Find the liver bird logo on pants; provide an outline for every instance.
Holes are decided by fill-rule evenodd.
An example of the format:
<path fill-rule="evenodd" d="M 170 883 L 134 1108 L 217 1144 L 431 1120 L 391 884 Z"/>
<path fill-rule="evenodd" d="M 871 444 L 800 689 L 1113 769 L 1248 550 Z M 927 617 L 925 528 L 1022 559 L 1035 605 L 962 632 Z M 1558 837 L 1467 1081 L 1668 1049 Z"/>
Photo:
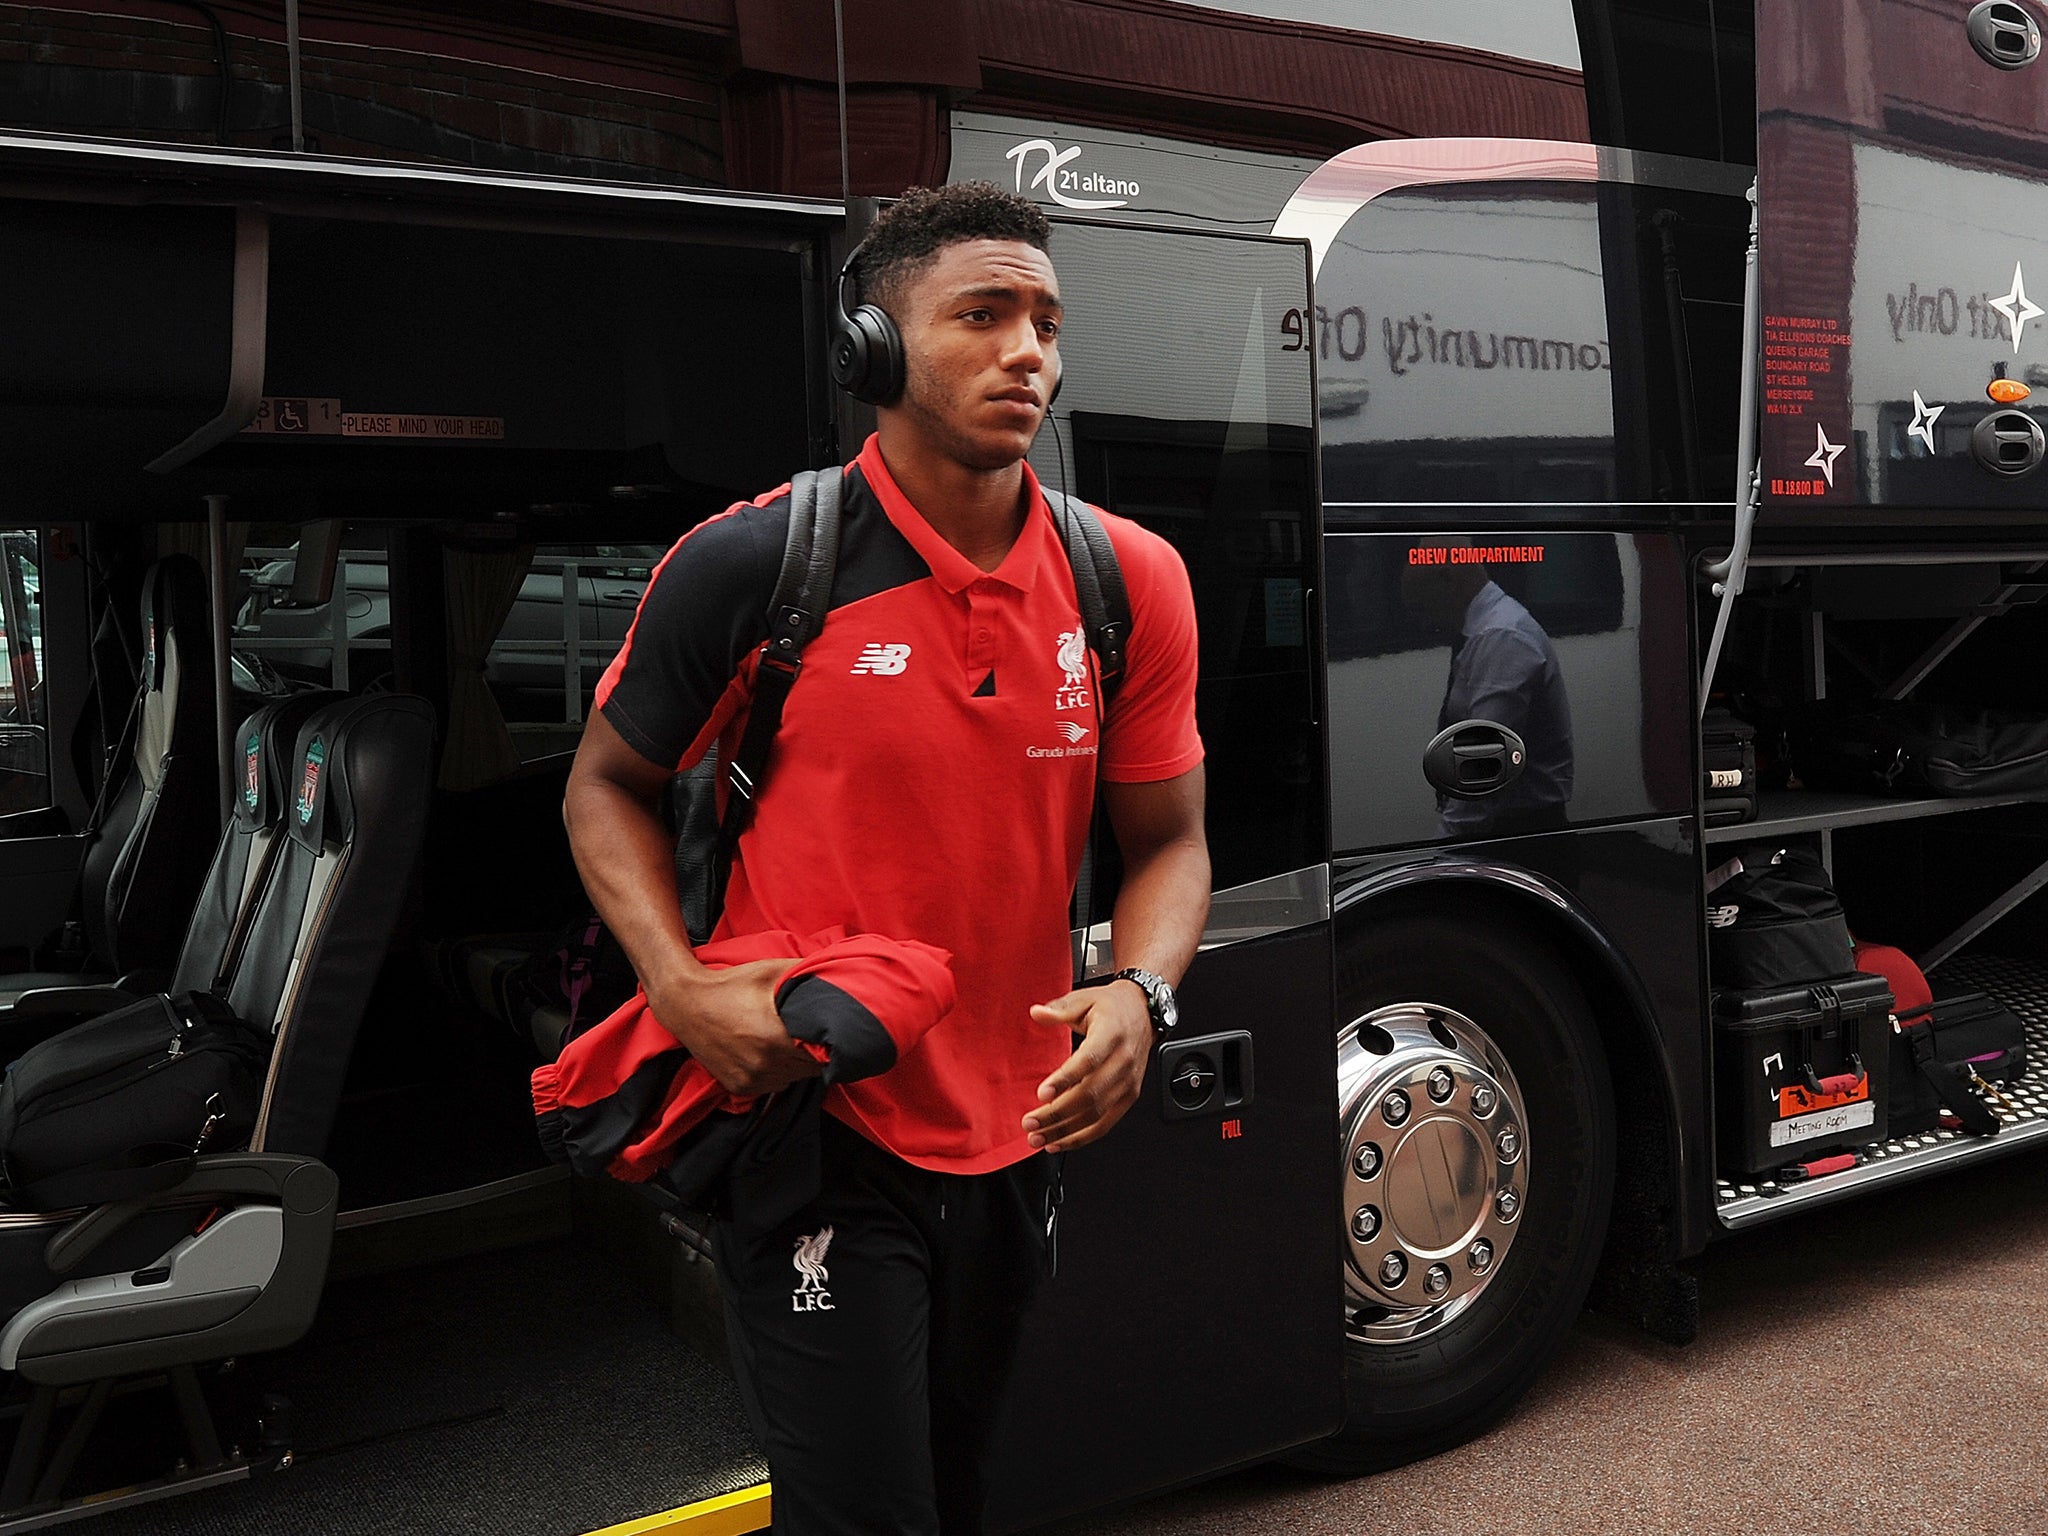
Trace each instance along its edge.
<path fill-rule="evenodd" d="M 792 1262 L 801 1277 L 792 1294 L 792 1311 L 834 1310 L 826 1285 L 830 1276 L 823 1260 L 834 1238 L 834 1227 L 827 1225 L 814 1235 L 796 1239 Z"/>

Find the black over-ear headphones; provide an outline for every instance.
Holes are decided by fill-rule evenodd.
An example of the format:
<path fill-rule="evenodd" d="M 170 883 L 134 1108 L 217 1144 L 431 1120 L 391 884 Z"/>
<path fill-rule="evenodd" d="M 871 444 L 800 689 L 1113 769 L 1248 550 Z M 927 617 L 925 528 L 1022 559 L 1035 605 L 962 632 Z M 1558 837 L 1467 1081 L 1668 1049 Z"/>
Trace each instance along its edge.
<path fill-rule="evenodd" d="M 865 242 L 848 254 L 835 287 L 835 324 L 830 356 L 830 373 L 835 384 L 854 398 L 875 405 L 891 405 L 901 396 L 905 382 L 905 355 L 901 334 L 892 318 L 878 306 L 864 301 L 848 307 L 849 288 Z M 1056 377 L 1046 403 L 1049 411 L 1064 382 L 1063 369 Z"/>
<path fill-rule="evenodd" d="M 848 290 L 865 244 L 854 247 L 841 270 L 835 290 L 835 325 L 830 357 L 830 373 L 836 385 L 858 400 L 883 406 L 894 402 L 903 390 L 905 379 L 904 350 L 900 332 L 891 317 L 877 305 L 861 302 L 848 309 Z"/>

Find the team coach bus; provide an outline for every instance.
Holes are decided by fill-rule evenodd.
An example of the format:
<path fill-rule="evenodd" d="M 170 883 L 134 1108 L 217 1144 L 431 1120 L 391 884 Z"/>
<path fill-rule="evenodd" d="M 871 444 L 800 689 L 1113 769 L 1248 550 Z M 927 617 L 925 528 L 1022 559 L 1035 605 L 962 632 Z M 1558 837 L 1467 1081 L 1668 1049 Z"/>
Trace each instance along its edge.
<path fill-rule="evenodd" d="M 2028 1145 L 2048 1124 L 2023 1048 L 2048 1027 L 2043 782 L 2010 745 L 1944 778 L 1921 737 L 2042 727 L 2043 430 L 2030 390 L 2047 382 L 2048 147 L 2037 0 L 1496 0 L 1459 6 L 1137 0 L 562 0 L 518 8 L 48 0 L 0 7 L 0 678 L 0 1023 L 8 1056 L 160 988 L 217 990 L 275 1023 L 264 1115 L 237 1145 L 203 1126 L 164 1186 L 69 1202 L 10 1149 L 0 1235 L 8 1451 L 0 1530 L 94 1515 L 117 1530 L 760 1529 L 772 1498 L 721 1357 L 702 1229 L 625 1191 L 570 1181 L 534 1144 L 526 1075 L 624 984 L 570 865 L 558 804 L 589 694 L 663 548 L 735 499 L 854 453 L 869 423 L 827 380 L 836 273 L 879 198 L 946 179 L 991 179 L 1047 206 L 1067 313 L 1065 385 L 1031 456 L 1041 479 L 1158 530 L 1186 560 L 1198 604 L 1215 900 L 1175 1033 L 1117 1133 L 1068 1160 L 1058 1268 L 1027 1326 L 992 1513 L 1015 1530 L 1280 1455 L 1352 1475 L 1452 1446 L 1502 1415 L 1590 1300 L 1675 1340 L 1697 1326 L 1688 1256 L 1766 1222 Z M 1758 1026 L 1729 943 L 1757 876 L 1800 868 L 1823 941 L 1889 945 L 1945 998 L 1971 993 L 2019 1035 L 1964 1062 L 1923 1124 L 1891 1042 L 1908 972 L 1773 971 L 1796 1003 Z M 1076 898 L 1076 966 L 1107 962 L 1108 860 Z"/>

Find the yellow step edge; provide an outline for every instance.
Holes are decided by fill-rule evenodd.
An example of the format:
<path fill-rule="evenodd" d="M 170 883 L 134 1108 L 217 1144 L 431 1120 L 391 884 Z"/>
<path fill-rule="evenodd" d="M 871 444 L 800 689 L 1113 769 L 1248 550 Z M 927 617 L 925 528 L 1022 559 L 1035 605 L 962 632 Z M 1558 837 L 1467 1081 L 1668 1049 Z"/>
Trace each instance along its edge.
<path fill-rule="evenodd" d="M 586 1536 L 644 1536 L 648 1533 L 662 1533 L 666 1536 L 738 1536 L 767 1529 L 771 1520 L 771 1486 L 766 1483 L 590 1532 Z"/>

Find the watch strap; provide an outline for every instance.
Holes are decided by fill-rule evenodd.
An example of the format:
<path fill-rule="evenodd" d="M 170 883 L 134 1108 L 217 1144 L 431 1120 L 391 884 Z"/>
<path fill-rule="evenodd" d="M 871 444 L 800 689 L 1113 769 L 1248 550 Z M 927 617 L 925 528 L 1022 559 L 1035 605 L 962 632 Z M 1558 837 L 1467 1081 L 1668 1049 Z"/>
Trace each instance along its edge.
<path fill-rule="evenodd" d="M 1171 984 L 1155 973 L 1136 967 L 1126 967 L 1091 981 L 1088 985 L 1104 985 L 1121 980 L 1129 981 L 1138 986 L 1146 997 L 1148 1014 L 1155 1036 L 1163 1036 L 1173 1027 L 1166 1014 L 1162 991 L 1169 1000 L 1173 995 Z"/>

